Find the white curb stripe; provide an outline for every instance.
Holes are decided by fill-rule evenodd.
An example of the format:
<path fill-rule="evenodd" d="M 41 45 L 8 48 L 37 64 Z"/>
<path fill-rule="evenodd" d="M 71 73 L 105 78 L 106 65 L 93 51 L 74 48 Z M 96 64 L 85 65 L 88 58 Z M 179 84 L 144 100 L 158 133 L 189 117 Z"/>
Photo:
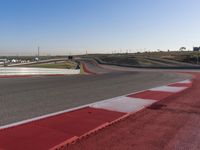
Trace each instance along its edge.
<path fill-rule="evenodd" d="M 148 90 L 153 91 L 167 92 L 170 92 L 175 93 L 180 92 L 186 89 L 188 87 L 179 87 L 165 86 L 162 86 L 160 87 L 153 88 Z"/>
<path fill-rule="evenodd" d="M 178 82 L 176 83 L 186 83 L 187 84 L 188 83 L 189 84 L 193 82 L 189 79 L 187 80 L 186 80 Z"/>
<path fill-rule="evenodd" d="M 95 108 L 108 110 L 113 111 L 121 112 L 126 113 L 130 113 L 138 111 L 144 108 L 145 107 L 150 105 L 156 101 L 154 100 L 147 100 L 136 98 L 131 98 L 122 96 L 122 97 L 115 98 L 108 100 L 110 101 L 102 102 L 98 102 L 92 105 L 90 105 L 90 107 Z"/>

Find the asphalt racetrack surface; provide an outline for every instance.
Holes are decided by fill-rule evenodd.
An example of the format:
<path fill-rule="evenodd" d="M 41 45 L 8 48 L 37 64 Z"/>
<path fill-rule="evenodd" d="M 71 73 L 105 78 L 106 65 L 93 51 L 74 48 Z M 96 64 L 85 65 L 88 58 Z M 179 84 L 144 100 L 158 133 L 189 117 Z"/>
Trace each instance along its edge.
<path fill-rule="evenodd" d="M 48 114 L 94 102 L 130 93 L 135 91 L 144 90 L 149 88 L 190 78 L 186 75 L 176 74 L 172 73 L 162 72 L 150 72 L 128 71 L 130 72 L 122 71 L 113 71 L 105 73 L 105 70 L 103 74 L 93 75 L 84 75 L 62 76 L 57 76 L 51 77 L 43 76 L 24 78 L 0 78 L 0 126 L 6 125 L 12 123 Z M 94 69 L 91 67 L 97 67 L 94 65 L 90 65 L 88 69 Z"/>

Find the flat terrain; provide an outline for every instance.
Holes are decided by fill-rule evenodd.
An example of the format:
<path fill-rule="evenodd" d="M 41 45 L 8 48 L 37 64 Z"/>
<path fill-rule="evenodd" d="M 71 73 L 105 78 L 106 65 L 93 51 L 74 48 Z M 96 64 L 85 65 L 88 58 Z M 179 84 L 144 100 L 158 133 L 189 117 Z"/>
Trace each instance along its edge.
<path fill-rule="evenodd" d="M 6 79 L 0 79 L 0 114 L 1 118 L 0 123 L 1 126 L 23 120 L 59 111 L 89 103 L 106 99 L 130 93 L 131 92 L 145 89 L 161 85 L 168 83 L 186 79 L 188 76 L 173 74 L 175 73 L 151 72 L 125 72 L 115 71 L 113 72 L 96 75 L 81 75 L 69 76 L 47 77 L 16 78 Z M 89 69 L 94 68 L 94 65 L 91 65 Z"/>

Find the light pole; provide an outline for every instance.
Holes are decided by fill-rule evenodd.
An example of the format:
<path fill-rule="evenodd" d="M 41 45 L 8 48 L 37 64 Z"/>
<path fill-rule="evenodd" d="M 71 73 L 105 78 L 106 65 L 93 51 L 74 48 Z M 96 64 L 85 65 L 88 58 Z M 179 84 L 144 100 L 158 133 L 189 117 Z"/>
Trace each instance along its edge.
<path fill-rule="evenodd" d="M 38 45 L 38 58 L 40 55 L 40 47 Z"/>

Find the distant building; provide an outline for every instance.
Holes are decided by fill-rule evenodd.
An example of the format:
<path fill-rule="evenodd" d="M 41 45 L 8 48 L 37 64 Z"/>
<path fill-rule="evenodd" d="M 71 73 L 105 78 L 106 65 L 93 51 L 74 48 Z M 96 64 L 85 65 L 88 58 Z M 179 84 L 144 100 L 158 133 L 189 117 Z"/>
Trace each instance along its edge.
<path fill-rule="evenodd" d="M 200 47 L 193 47 L 193 51 L 200 51 Z"/>

